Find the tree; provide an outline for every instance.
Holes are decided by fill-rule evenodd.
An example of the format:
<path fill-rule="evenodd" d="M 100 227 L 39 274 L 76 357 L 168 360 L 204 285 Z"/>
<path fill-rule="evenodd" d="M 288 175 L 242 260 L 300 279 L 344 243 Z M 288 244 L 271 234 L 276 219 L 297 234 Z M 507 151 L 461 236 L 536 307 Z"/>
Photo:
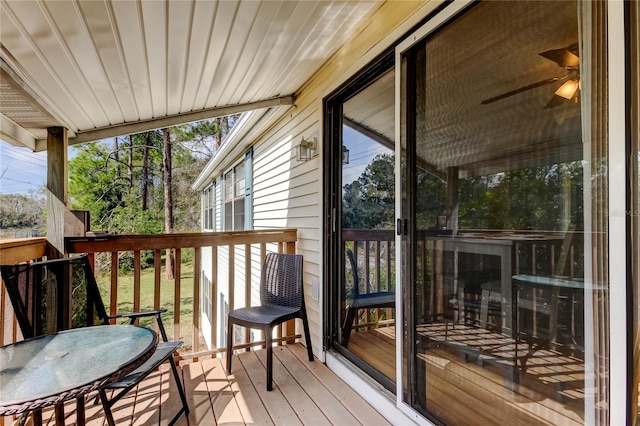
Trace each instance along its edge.
<path fill-rule="evenodd" d="M 475 229 L 556 230 L 563 231 L 570 229 L 583 229 L 583 187 L 582 166 L 580 162 L 554 164 L 471 178 L 460 180 L 459 197 L 460 228 Z"/>
<path fill-rule="evenodd" d="M 107 143 L 94 142 L 73 147 L 78 151 L 70 162 L 70 180 L 69 193 L 73 208 L 90 211 L 92 229 L 104 230 L 114 234 L 170 233 L 176 231 L 186 232 L 199 230 L 200 212 L 200 194 L 191 189 L 191 185 L 215 150 L 215 131 L 224 131 L 225 136 L 230 129 L 223 126 L 236 120 L 233 116 L 223 120 L 206 122 L 130 135 Z M 121 266 L 133 264 L 127 252 L 121 255 Z M 174 274 L 173 257 L 167 256 L 167 273 Z M 152 259 L 151 255 L 143 253 L 143 266 Z"/>
<path fill-rule="evenodd" d="M 395 190 L 394 155 L 384 154 L 376 156 L 365 169 L 357 180 L 343 186 L 343 198 L 342 213 L 343 227 L 361 229 L 393 229 L 395 213 Z"/>
<path fill-rule="evenodd" d="M 171 159 L 172 151 L 170 129 L 164 128 L 160 131 L 162 131 L 164 141 L 163 148 L 163 171 L 164 193 L 164 213 L 165 233 L 173 233 L 173 226 L 174 222 L 173 217 L 172 179 L 172 166 Z M 174 257 L 171 249 L 167 249 L 167 253 L 165 262 L 166 279 L 174 279 Z"/>
<path fill-rule="evenodd" d="M 45 207 L 46 209 L 46 199 L 40 196 L 36 192 L 32 192 L 27 196 L 19 194 L 0 194 L 0 228 L 4 229 L 9 228 L 29 228 L 40 231 L 44 231 L 46 224 Z"/>
<path fill-rule="evenodd" d="M 175 141 L 186 147 L 192 154 L 195 157 L 211 158 L 221 146 L 222 142 L 238 119 L 240 115 L 231 115 L 203 121 L 191 123 L 173 128 L 172 130 L 175 136 Z"/>

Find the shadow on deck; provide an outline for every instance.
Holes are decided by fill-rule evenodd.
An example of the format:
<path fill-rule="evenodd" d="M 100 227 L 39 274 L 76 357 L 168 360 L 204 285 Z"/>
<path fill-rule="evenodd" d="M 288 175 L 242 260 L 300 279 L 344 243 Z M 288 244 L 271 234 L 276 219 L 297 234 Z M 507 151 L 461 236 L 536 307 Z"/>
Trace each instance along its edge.
<path fill-rule="evenodd" d="M 279 425 L 385 425 L 389 424 L 381 415 L 320 361 L 308 362 L 305 348 L 299 344 L 274 347 L 274 391 L 266 392 L 266 351 L 241 352 L 234 358 L 233 375 L 227 375 L 224 365 L 224 358 L 208 358 L 193 362 L 181 362 L 180 369 L 191 412 L 188 421 L 183 415 L 176 425 L 248 425 L 252 424 Z M 180 400 L 168 367 L 152 374 L 127 396 L 113 406 L 113 414 L 117 425 L 166 425 L 180 406 Z M 106 425 L 101 406 L 93 404 L 93 394 L 89 394 L 86 404 L 86 425 Z M 75 424 L 74 402 L 70 402 L 65 408 L 67 425 Z M 54 424 L 53 411 L 48 409 L 43 415 L 43 424 Z"/>

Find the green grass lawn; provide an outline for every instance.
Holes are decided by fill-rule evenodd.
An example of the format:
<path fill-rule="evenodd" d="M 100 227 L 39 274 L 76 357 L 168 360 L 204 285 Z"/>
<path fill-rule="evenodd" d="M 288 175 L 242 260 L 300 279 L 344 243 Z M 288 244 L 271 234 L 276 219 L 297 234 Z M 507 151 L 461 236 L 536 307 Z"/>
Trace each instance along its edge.
<path fill-rule="evenodd" d="M 162 316 L 162 320 L 170 340 L 181 340 L 185 342 L 180 352 L 190 351 L 192 346 L 193 312 L 193 260 L 185 260 L 181 265 L 180 314 L 180 336 L 174 338 L 174 281 L 164 279 L 165 271 L 163 266 L 161 278 L 160 297 L 160 307 L 168 310 Z M 134 289 L 133 285 L 134 281 L 133 270 L 125 273 L 119 273 L 118 279 L 117 304 L 117 313 L 128 313 L 133 312 Z M 154 267 L 149 267 L 141 271 L 141 284 L 140 311 L 153 310 L 154 290 Z M 101 294 L 108 313 L 110 311 L 110 273 L 106 271 L 96 277 L 100 288 Z M 141 320 L 141 325 L 153 326 L 153 318 L 145 318 Z"/>

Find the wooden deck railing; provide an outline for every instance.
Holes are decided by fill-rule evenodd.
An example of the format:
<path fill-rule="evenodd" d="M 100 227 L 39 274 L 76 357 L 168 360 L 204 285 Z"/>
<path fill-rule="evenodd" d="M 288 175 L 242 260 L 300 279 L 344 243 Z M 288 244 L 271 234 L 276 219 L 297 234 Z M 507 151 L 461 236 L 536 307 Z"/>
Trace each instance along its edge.
<path fill-rule="evenodd" d="M 418 280 L 431 283 L 433 300 L 440 293 L 439 302 L 431 300 L 431 304 L 444 305 L 446 290 L 442 281 L 433 275 L 440 273 L 434 265 L 443 261 L 442 246 L 437 243 L 443 241 L 469 240 L 490 245 L 497 241 L 510 247 L 506 249 L 510 254 L 511 274 L 552 275 L 559 275 L 567 277 L 580 277 L 583 270 L 583 232 L 579 231 L 572 232 L 485 230 L 462 230 L 454 239 L 449 235 L 439 235 L 431 231 L 426 231 L 418 235 L 416 267 Z M 395 232 L 391 230 L 342 229 L 344 249 L 350 248 L 356 256 L 361 284 L 364 282 L 364 292 L 391 291 L 395 288 L 396 267 L 395 254 Z M 354 331 L 361 331 L 393 323 L 394 314 L 392 309 L 372 309 L 361 312 L 353 325 Z M 350 286 L 344 289 L 346 299 L 351 290 Z M 352 279 L 346 279 L 346 287 L 351 285 Z M 430 309 L 443 309 L 445 306 L 435 306 Z M 497 259 L 497 268 L 500 269 L 500 259 Z M 350 278 L 349 267 L 345 271 Z M 456 259 L 455 265 L 461 266 Z M 426 297 L 423 291 L 420 296 Z"/>
<path fill-rule="evenodd" d="M 358 274 L 362 288 L 358 291 L 362 294 L 384 291 L 394 291 L 395 287 L 396 268 L 395 261 L 395 231 L 389 230 L 342 229 L 343 245 L 343 253 L 347 248 L 353 251 L 359 269 Z M 383 326 L 393 325 L 395 316 L 394 310 L 390 308 L 364 309 L 356 318 L 353 327 L 354 331 L 360 331 Z M 345 292 L 354 291 L 350 288 L 344 288 Z M 350 278 L 347 283 L 353 283 Z"/>
<path fill-rule="evenodd" d="M 13 264 L 41 258 L 46 255 L 47 247 L 47 243 L 46 238 L 25 238 L 0 241 L 0 264 Z M 0 287 L 0 345 L 5 345 L 23 339 L 18 327 L 13 310 L 3 283 Z"/>
<path fill-rule="evenodd" d="M 168 308 L 170 323 L 163 319 L 169 334 L 190 342 L 180 356 L 185 358 L 223 351 L 215 347 L 211 350 L 202 347 L 200 322 L 201 256 L 204 249 L 211 252 L 211 265 L 207 265 L 211 270 L 212 322 L 217 318 L 218 268 L 228 268 L 228 306 L 230 310 L 236 308 L 235 292 L 246 294 L 244 304 L 238 303 L 237 308 L 250 302 L 251 288 L 246 286 L 252 282 L 252 267 L 260 265 L 267 251 L 294 253 L 298 234 L 295 229 L 168 234 L 150 235 L 112 235 L 89 237 L 70 237 L 64 242 L 68 254 L 88 253 L 93 265 L 102 290 L 107 290 L 103 297 L 111 315 L 123 312 L 122 306 L 127 306 L 127 311 Z M 2 243 L 0 247 L 0 262 L 8 264 L 42 258 L 46 251 L 46 240 L 39 238 Z M 152 253 L 153 287 L 153 301 L 150 306 L 142 303 L 143 256 Z M 173 287 L 173 300 L 162 300 L 162 294 L 167 282 L 163 278 L 163 253 L 174 252 L 175 277 L 169 285 Z M 120 271 L 120 260 L 124 254 L 132 257 L 132 288 L 123 288 L 123 275 Z M 20 338 L 14 323 L 9 327 L 7 321 L 3 321 L 2 343 L 7 344 Z M 2 318 L 13 318 L 12 309 L 3 287 L 1 297 Z M 193 275 L 189 277 L 183 270 L 183 255 L 188 251 L 192 252 Z M 280 330 L 280 340 L 291 340 L 296 336 L 293 324 L 289 323 Z M 218 323 L 212 325 L 212 341 L 215 346 Z M 132 300 L 124 300 L 121 294 L 125 291 L 133 294 Z M 191 311 L 191 318 L 183 318 L 181 311 Z M 233 272 L 240 266 L 245 273 L 239 276 Z M 262 344 L 246 340 L 244 347 Z M 106 263 L 104 271 L 96 265 Z M 235 262 L 240 257 L 244 258 L 244 262 Z"/>

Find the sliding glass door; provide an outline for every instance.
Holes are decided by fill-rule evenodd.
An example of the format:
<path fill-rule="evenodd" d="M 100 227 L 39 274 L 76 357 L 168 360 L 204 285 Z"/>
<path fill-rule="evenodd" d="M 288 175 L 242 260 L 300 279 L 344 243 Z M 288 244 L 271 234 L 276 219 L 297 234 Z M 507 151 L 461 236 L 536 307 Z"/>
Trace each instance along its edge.
<path fill-rule="evenodd" d="M 497 424 L 505 419 L 514 424 L 606 424 L 608 417 L 609 327 L 607 115 L 606 43 L 604 6 L 597 2 L 492 1 L 476 3 L 449 14 L 448 19 L 434 19 L 397 49 L 399 125 L 397 146 L 400 208 L 403 309 L 398 317 L 405 339 L 401 347 L 406 365 L 401 373 L 401 399 L 422 415 L 450 424 Z"/>
<path fill-rule="evenodd" d="M 327 263 L 330 287 L 329 308 L 331 346 L 389 390 L 395 391 L 396 370 L 395 365 L 395 283 L 396 277 L 395 254 L 395 143 L 393 54 L 389 52 L 386 58 L 374 65 L 367 73 L 351 82 L 327 100 L 327 120 L 331 140 L 327 145 L 328 171 L 325 183 L 327 192 L 332 194 L 331 202 L 324 206 L 332 220 L 327 226 L 331 231 L 327 254 Z"/>

